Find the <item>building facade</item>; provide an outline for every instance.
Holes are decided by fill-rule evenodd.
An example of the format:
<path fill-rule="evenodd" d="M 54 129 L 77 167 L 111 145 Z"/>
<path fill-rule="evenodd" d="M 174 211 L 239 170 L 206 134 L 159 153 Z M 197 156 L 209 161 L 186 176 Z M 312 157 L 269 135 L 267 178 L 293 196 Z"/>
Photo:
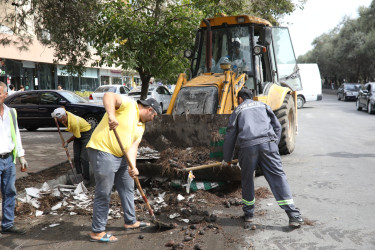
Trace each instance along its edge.
<path fill-rule="evenodd" d="M 53 55 L 54 53 L 53 49 L 42 45 L 36 34 L 32 44 L 28 46 L 27 50 L 21 50 L 12 43 L 6 46 L 0 45 L 0 80 L 8 85 L 13 84 L 17 90 L 23 85 L 25 90 L 48 89 L 57 89 L 57 85 L 61 85 L 63 89 L 74 91 L 94 91 L 98 86 L 106 84 L 122 84 L 132 86 L 135 82 L 139 81 L 139 77 L 134 71 L 126 71 L 126 76 L 121 68 L 106 67 L 96 68 L 87 66 L 85 71 L 81 76 L 68 73 L 64 68 L 64 61 L 60 64 L 55 64 Z M 17 10 L 11 3 L 5 3 L 1 2 L 0 6 L 3 11 L 0 15 L 0 37 L 7 37 L 11 40 L 17 39 L 13 34 L 11 27 L 17 23 L 12 23 L 8 24 L 3 21 L 5 14 Z M 30 25 L 32 28 L 32 21 Z"/>

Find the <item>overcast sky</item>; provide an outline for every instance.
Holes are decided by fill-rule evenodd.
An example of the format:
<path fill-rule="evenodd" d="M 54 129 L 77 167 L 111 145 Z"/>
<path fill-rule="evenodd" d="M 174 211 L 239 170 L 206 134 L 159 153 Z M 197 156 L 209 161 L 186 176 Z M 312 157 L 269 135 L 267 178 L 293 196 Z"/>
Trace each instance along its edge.
<path fill-rule="evenodd" d="M 373 0 L 307 0 L 303 10 L 297 10 L 291 15 L 284 18 L 281 26 L 285 26 L 289 27 L 290 32 L 295 52 L 297 57 L 304 54 L 312 48 L 311 44 L 316 37 L 328 32 L 338 25 L 345 15 L 354 18 L 358 18 L 358 8 L 361 6 L 369 7 L 372 1 Z"/>

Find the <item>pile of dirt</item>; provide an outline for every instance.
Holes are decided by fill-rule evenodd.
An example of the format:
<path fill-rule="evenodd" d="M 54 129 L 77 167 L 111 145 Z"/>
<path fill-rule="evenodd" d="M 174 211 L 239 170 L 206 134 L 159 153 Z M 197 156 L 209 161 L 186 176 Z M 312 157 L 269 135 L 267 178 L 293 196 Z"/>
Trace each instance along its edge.
<path fill-rule="evenodd" d="M 70 166 L 68 162 L 61 164 L 44 170 L 37 173 L 28 173 L 28 176 L 18 179 L 17 179 L 15 184 L 16 186 L 16 190 L 20 191 L 23 190 L 28 187 L 34 187 L 38 184 L 41 184 L 49 180 L 55 179 L 60 176 L 67 174 L 71 170 Z"/>
<path fill-rule="evenodd" d="M 181 169 L 189 167 L 202 165 L 210 163 L 210 150 L 206 147 L 194 147 L 192 148 L 181 149 L 177 148 L 169 148 L 161 152 L 160 153 L 160 159 L 156 163 L 163 167 L 163 175 L 170 173 L 177 169 Z"/>

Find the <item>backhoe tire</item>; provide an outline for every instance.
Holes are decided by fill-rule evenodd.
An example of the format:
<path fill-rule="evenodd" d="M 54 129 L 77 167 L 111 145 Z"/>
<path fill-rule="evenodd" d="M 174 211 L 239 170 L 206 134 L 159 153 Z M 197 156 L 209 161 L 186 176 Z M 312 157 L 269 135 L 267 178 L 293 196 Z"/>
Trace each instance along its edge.
<path fill-rule="evenodd" d="M 279 151 L 281 155 L 284 155 L 292 153 L 295 147 L 295 143 L 296 131 L 297 128 L 296 123 L 296 111 L 293 97 L 289 94 L 287 94 L 280 109 L 276 110 L 274 112 L 278 119 L 282 127 L 282 132 L 281 139 L 279 143 Z"/>

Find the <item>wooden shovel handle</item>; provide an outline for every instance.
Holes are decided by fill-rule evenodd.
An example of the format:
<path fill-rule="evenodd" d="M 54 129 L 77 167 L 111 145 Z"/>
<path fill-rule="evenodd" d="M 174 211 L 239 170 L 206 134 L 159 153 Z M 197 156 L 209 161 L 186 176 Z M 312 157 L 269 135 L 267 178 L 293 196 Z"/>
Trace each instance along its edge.
<path fill-rule="evenodd" d="M 65 141 L 60 130 L 60 128 L 56 117 L 54 118 L 56 125 L 56 126 L 58 130 L 59 135 L 61 139 L 62 144 L 64 145 L 65 143 Z M 64 147 L 67 156 L 70 164 L 72 165 L 72 162 L 68 149 Z M 72 167 L 73 169 L 73 166 Z"/>
<path fill-rule="evenodd" d="M 214 163 L 205 165 L 197 166 L 183 169 L 185 170 L 183 171 L 190 171 L 203 169 L 208 168 L 216 167 L 221 166 L 222 163 L 221 162 L 218 162 Z M 238 161 L 237 159 L 232 161 L 232 164 L 236 164 Z"/>
<path fill-rule="evenodd" d="M 70 156 L 68 148 L 64 147 L 69 163 L 73 173 L 75 177 L 76 183 L 77 185 L 79 182 L 79 180 L 77 175 L 74 171 L 74 168 L 73 163 Z M 64 145 L 65 143 L 65 141 L 60 130 L 60 128 L 56 117 L 54 117 L 54 118 L 59 135 L 61 139 L 62 144 Z"/>
<path fill-rule="evenodd" d="M 135 176 L 134 179 L 137 187 L 142 197 L 145 202 L 151 216 L 154 217 L 154 213 L 144 193 L 138 178 L 139 177 Z M 123 156 L 124 158 L 127 162 L 130 168 L 133 170 L 134 168 L 133 164 L 131 163 L 127 154 L 122 144 L 119 136 L 115 128 L 114 130 L 113 130 L 116 137 L 118 143 L 124 156 Z"/>

